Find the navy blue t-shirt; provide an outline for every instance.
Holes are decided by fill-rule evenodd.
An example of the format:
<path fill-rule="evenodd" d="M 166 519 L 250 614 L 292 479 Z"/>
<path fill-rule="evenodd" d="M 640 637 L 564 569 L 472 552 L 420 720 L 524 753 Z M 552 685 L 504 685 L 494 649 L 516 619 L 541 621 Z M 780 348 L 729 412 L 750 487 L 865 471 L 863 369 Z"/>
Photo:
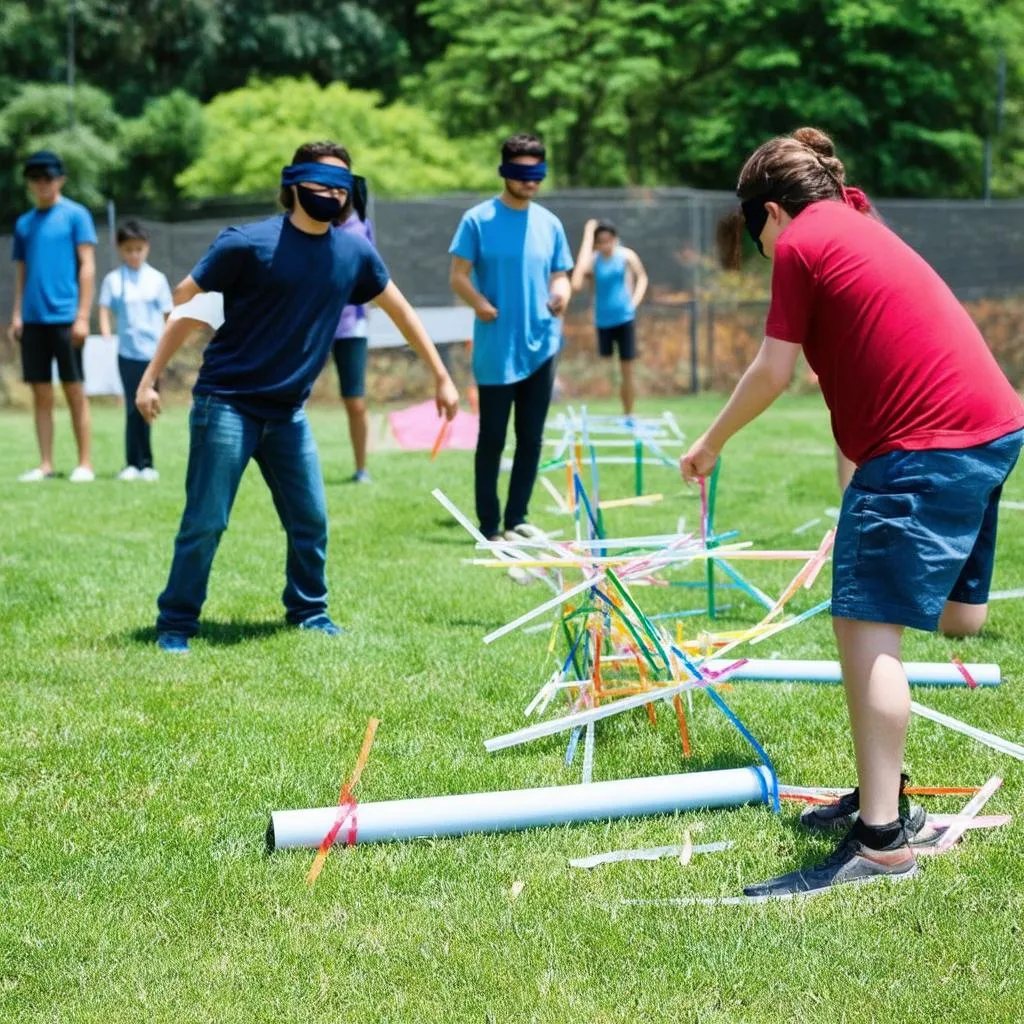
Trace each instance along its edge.
<path fill-rule="evenodd" d="M 390 278 L 386 267 L 372 246 L 360 236 L 334 228 L 322 235 L 309 235 L 293 226 L 286 215 L 223 230 L 190 275 L 202 290 L 223 292 L 225 321 L 207 346 L 194 393 L 220 396 L 248 414 L 266 418 L 287 418 L 304 403 L 330 354 L 336 326 L 344 306 L 366 304 L 382 293 Z"/>

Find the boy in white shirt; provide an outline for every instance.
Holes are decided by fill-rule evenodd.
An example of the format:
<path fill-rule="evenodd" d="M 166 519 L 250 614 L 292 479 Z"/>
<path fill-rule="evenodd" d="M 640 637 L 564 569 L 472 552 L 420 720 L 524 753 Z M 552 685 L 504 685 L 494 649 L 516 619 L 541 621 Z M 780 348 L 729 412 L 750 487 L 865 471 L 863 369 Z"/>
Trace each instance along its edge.
<path fill-rule="evenodd" d="M 147 231 L 136 220 L 126 220 L 119 226 L 116 238 L 123 265 L 107 274 L 102 283 L 99 301 L 100 332 L 106 336 L 113 335 L 111 316 L 115 319 L 118 339 L 118 362 L 125 395 L 126 421 L 126 461 L 117 479 L 155 481 L 160 477 L 153 465 L 149 426 L 135 405 L 134 398 L 144 371 L 152 357 L 173 304 L 167 277 L 146 263 L 150 247 Z"/>

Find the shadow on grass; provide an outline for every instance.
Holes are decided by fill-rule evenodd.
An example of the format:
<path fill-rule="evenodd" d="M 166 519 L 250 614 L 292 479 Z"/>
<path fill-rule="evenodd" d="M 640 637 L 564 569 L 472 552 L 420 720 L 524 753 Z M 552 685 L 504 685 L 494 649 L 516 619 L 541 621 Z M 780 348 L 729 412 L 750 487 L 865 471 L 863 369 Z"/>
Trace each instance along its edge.
<path fill-rule="evenodd" d="M 202 620 L 197 639 L 215 646 L 232 646 L 250 640 L 268 638 L 282 632 L 296 629 L 283 621 L 277 620 L 220 622 L 215 620 Z M 127 639 L 133 642 L 144 644 L 155 644 L 157 637 L 157 630 L 153 627 L 136 628 L 127 634 Z"/>

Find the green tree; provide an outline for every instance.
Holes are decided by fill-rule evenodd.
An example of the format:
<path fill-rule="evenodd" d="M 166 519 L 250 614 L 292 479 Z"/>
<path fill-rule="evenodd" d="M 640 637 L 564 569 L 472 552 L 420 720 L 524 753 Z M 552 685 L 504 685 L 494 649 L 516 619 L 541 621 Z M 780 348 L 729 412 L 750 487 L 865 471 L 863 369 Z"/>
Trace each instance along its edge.
<path fill-rule="evenodd" d="M 981 6 L 974 0 L 920 0 L 897 5 L 884 0 L 691 0 L 686 4 L 655 0 L 426 0 L 422 7 L 434 27 L 450 40 L 443 56 L 429 65 L 418 87 L 453 132 L 537 128 L 551 145 L 556 171 L 567 184 L 680 183 L 719 188 L 731 187 L 744 157 L 764 138 L 812 122 L 833 133 L 850 166 L 851 177 L 873 192 L 886 195 L 978 195 L 980 187 L 981 147 L 992 90 L 995 40 L 1020 36 L 1022 19 L 1009 16 L 1020 1 Z"/>
<path fill-rule="evenodd" d="M 280 79 L 256 83 L 218 96 L 204 110 L 206 130 L 202 155 L 177 178 L 178 186 L 190 197 L 275 194 L 281 170 L 299 145 L 312 139 L 331 138 L 349 147 L 357 173 L 365 175 L 376 192 L 386 195 L 406 195 L 491 187 L 495 181 L 491 148 L 470 140 L 454 140 L 444 135 L 431 113 L 403 102 L 382 107 L 380 95 L 338 83 L 322 88 L 311 80 Z"/>
<path fill-rule="evenodd" d="M 110 97 L 100 90 L 90 86 L 80 86 L 75 93 L 76 122 L 73 128 L 68 126 L 69 91 L 63 86 L 30 84 L 25 86 L 0 113 L 0 167 L 7 187 L 0 190 L 0 218 L 7 222 L 27 207 L 21 164 L 29 153 L 41 149 L 51 149 L 61 156 L 68 170 L 67 195 L 93 207 L 101 205 L 121 160 L 120 141 L 122 122 L 114 110 Z"/>
<path fill-rule="evenodd" d="M 404 39 L 368 6 L 333 0 L 307 0 L 287 2 L 280 0 L 219 0 L 217 5 L 221 40 L 215 60 L 206 70 L 202 95 L 206 98 L 243 85 L 252 77 L 307 76 L 322 84 L 340 80 L 356 88 L 375 88 L 390 97 L 395 95 L 409 55 Z"/>
<path fill-rule="evenodd" d="M 205 101 L 221 91 L 242 86 L 251 76 L 309 75 L 322 84 L 339 79 L 357 87 L 374 87 L 389 96 L 396 95 L 401 76 L 408 71 L 408 47 L 400 32 L 369 3 L 300 0 L 75 0 L 76 62 L 79 79 L 102 88 L 113 95 L 117 109 L 127 115 L 138 115 L 148 100 L 179 87 Z M 68 0 L 7 0 L 0 8 L 0 87 L 29 81 L 52 82 L 66 79 Z M 390 3 L 397 18 L 402 4 Z"/>
<path fill-rule="evenodd" d="M 163 211 L 173 208 L 182 197 L 175 180 L 202 152 L 205 129 L 202 106 L 195 98 L 179 89 L 148 103 L 140 118 L 125 123 L 122 135 L 122 149 L 125 155 L 125 162 L 118 176 L 118 199 L 129 202 L 141 200 Z"/>

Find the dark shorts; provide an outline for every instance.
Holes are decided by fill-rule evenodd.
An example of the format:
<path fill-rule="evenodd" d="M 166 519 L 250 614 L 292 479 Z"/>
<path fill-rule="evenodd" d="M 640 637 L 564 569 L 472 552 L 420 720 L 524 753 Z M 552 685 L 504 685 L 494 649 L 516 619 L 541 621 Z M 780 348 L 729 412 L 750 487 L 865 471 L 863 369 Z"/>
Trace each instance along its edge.
<path fill-rule="evenodd" d="M 1020 453 L 1024 431 L 1017 431 L 982 446 L 960 450 L 891 451 L 858 467 L 844 496 L 833 555 L 832 616 L 856 620 L 895 624 L 928 631 L 935 630 L 946 600 L 970 604 L 986 603 L 993 573 L 999 497 Z"/>
<path fill-rule="evenodd" d="M 57 324 L 25 323 L 21 335 L 21 352 L 24 383 L 39 384 L 52 382 L 52 362 L 56 360 L 61 383 L 82 383 L 84 379 L 82 348 L 72 344 L 71 323 Z"/>
<path fill-rule="evenodd" d="M 611 357 L 617 347 L 620 360 L 629 361 L 636 359 L 637 351 L 635 328 L 635 321 L 632 320 L 614 327 L 598 328 L 598 347 L 599 355 L 606 358 Z"/>
<path fill-rule="evenodd" d="M 366 380 L 366 370 L 368 355 L 368 340 L 365 336 L 334 339 L 333 354 L 338 374 L 341 394 L 343 398 L 359 398 L 365 396 Z"/>

